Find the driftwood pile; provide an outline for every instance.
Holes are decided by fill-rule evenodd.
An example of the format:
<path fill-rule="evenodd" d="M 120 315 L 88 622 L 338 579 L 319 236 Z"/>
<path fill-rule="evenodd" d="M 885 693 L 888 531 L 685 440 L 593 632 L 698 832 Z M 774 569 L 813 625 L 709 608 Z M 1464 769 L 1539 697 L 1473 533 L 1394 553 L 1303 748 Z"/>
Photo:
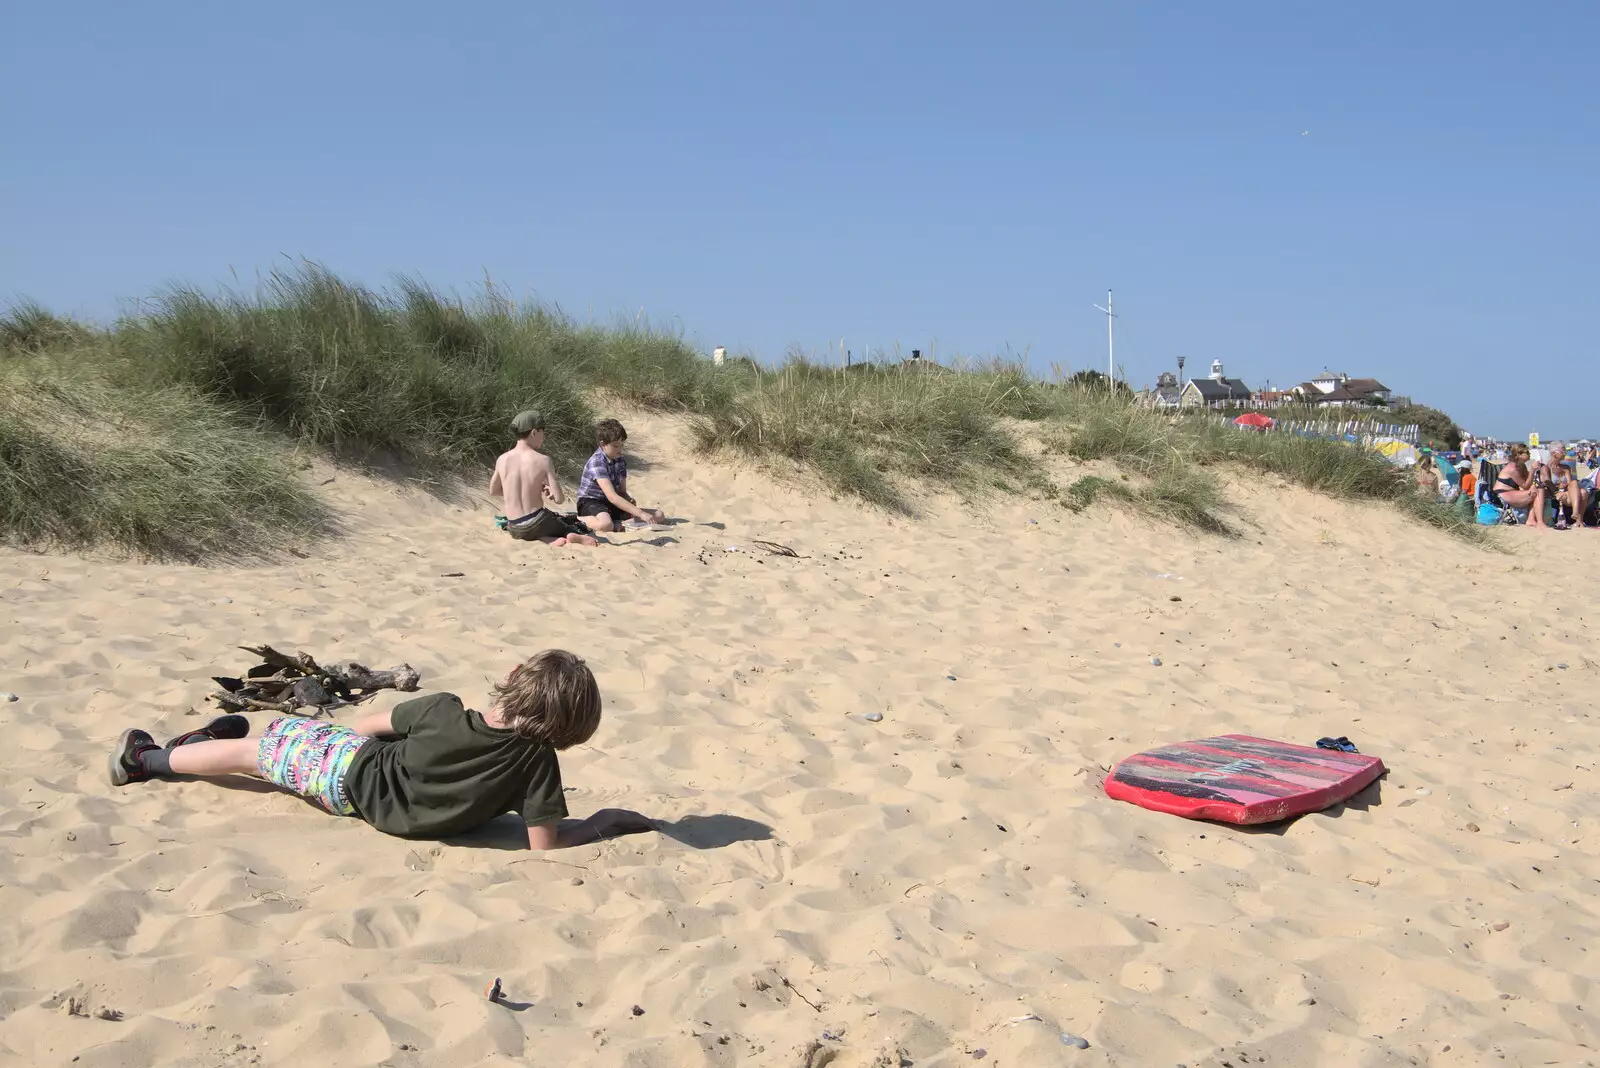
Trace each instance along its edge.
<path fill-rule="evenodd" d="M 323 667 L 304 651 L 292 657 L 267 645 L 256 647 L 240 647 L 263 661 L 249 669 L 244 678 L 212 677 L 222 689 L 210 696 L 223 708 L 235 712 L 259 710 L 320 716 L 365 700 L 384 688 L 407 692 L 417 691 L 421 675 L 407 663 L 379 672 L 354 662 Z"/>

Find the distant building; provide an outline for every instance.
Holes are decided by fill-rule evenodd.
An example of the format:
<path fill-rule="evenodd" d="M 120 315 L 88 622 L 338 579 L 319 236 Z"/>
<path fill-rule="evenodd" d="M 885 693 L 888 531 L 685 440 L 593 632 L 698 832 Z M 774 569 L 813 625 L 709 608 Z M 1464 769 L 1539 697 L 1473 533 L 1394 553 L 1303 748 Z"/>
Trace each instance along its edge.
<path fill-rule="evenodd" d="M 1263 389 L 1254 393 L 1251 402 L 1253 406 L 1265 408 L 1270 407 L 1278 407 L 1298 400 L 1299 396 L 1293 389 L 1283 390 Z"/>
<path fill-rule="evenodd" d="M 1250 404 L 1253 392 L 1243 381 L 1226 377 L 1221 360 L 1214 360 L 1211 369 L 1211 375 L 1204 379 L 1192 379 L 1184 385 L 1180 393 L 1179 405 L 1184 408 L 1203 407 L 1244 407 Z"/>
<path fill-rule="evenodd" d="M 1320 375 L 1293 388 L 1304 402 L 1337 407 L 1370 406 L 1383 406 L 1389 404 L 1393 392 L 1380 381 L 1370 378 L 1352 378 L 1341 372 L 1325 371 Z"/>
<path fill-rule="evenodd" d="M 1176 374 L 1172 372 L 1161 372 L 1158 376 L 1154 389 L 1147 389 L 1138 394 L 1138 399 L 1144 406 L 1160 409 L 1175 408 L 1179 406 L 1181 391 Z"/>

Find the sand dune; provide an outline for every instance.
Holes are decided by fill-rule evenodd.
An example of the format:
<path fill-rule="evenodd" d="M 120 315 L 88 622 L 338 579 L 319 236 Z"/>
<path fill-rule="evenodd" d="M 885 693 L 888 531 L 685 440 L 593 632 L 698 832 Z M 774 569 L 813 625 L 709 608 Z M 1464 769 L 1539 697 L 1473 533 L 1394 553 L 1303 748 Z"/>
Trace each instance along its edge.
<path fill-rule="evenodd" d="M 631 420 L 640 497 L 663 499 L 684 523 L 589 552 L 513 543 L 490 526 L 488 510 L 337 472 L 348 536 L 283 565 L 201 568 L 0 553 L 0 688 L 7 743 L 0 756 L 0 1064 L 119 1065 L 805 1065 L 840 1066 L 1053 1065 L 1574 1065 L 1594 1062 L 1600 1006 L 1600 785 L 1594 630 L 1600 603 L 1582 567 L 1594 534 L 1513 532 L 1513 555 L 1467 548 L 1385 511 L 1257 484 L 1233 487 L 1252 528 L 1237 541 L 1193 536 L 1105 510 L 1079 516 L 1038 505 L 1022 529 L 939 502 L 915 525 L 688 456 L 667 420 Z M 237 644 L 262 642 L 385 666 L 403 660 L 472 703 L 521 655 L 554 644 L 588 656 L 607 700 L 601 734 L 562 759 L 573 813 L 620 803 L 673 822 L 665 832 L 540 856 L 513 849 L 515 824 L 449 844 L 402 842 L 248 782 L 106 786 L 104 754 L 125 724 L 176 733 L 207 712 L 208 675 L 244 666 Z M 1114 760 L 1156 743 L 1234 730 L 1304 742 L 1343 733 L 1392 769 L 1355 803 L 1262 831 L 1192 823 L 1107 800 L 1099 783 Z M 803 559 L 761 556 L 752 537 L 793 545 Z M 498 976 L 511 1002 L 491 1005 L 481 991 Z"/>

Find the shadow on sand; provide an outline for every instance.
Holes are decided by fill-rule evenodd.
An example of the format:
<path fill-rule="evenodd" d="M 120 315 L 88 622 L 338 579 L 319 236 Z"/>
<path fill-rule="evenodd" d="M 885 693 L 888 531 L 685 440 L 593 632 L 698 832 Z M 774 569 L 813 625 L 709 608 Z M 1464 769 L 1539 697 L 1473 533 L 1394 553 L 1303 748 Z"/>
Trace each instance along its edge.
<path fill-rule="evenodd" d="M 1387 766 L 1380 776 L 1349 799 L 1314 813 L 1308 813 L 1274 823 L 1244 826 L 1222 823 L 1212 824 L 1231 831 L 1252 835 L 1282 835 L 1301 820 L 1315 815 L 1339 820 L 1347 810 L 1362 812 L 1382 806 L 1381 790 L 1382 782 L 1391 774 Z"/>
<path fill-rule="evenodd" d="M 686 816 L 672 822 L 657 822 L 657 830 L 665 836 L 696 849 L 720 848 L 740 841 L 767 841 L 773 839 L 772 828 L 765 823 L 731 814 L 714 814 L 701 816 Z"/>
<path fill-rule="evenodd" d="M 700 816 L 692 815 L 673 821 L 656 821 L 656 830 L 664 836 L 696 849 L 720 848 L 741 841 L 763 841 L 772 839 L 772 828 L 761 822 L 728 814 L 713 814 Z M 519 817 L 507 815 L 497 818 L 465 834 L 443 839 L 447 845 L 474 848 L 489 848 L 513 851 L 528 851 L 527 829 Z"/>

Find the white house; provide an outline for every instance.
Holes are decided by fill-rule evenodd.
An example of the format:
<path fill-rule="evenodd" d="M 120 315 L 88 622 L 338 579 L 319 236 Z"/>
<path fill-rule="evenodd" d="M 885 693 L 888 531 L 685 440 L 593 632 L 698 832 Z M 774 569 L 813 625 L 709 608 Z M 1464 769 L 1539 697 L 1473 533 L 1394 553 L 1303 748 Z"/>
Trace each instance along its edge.
<path fill-rule="evenodd" d="M 1294 390 L 1309 402 L 1337 407 L 1387 405 L 1393 392 L 1378 380 L 1370 378 L 1353 378 L 1341 372 L 1326 371 L 1298 387 Z"/>
<path fill-rule="evenodd" d="M 1251 402 L 1252 391 L 1242 380 L 1226 378 L 1221 359 L 1213 361 L 1208 379 L 1192 379 L 1185 384 L 1180 394 L 1180 407 L 1224 407 L 1247 406 Z"/>

